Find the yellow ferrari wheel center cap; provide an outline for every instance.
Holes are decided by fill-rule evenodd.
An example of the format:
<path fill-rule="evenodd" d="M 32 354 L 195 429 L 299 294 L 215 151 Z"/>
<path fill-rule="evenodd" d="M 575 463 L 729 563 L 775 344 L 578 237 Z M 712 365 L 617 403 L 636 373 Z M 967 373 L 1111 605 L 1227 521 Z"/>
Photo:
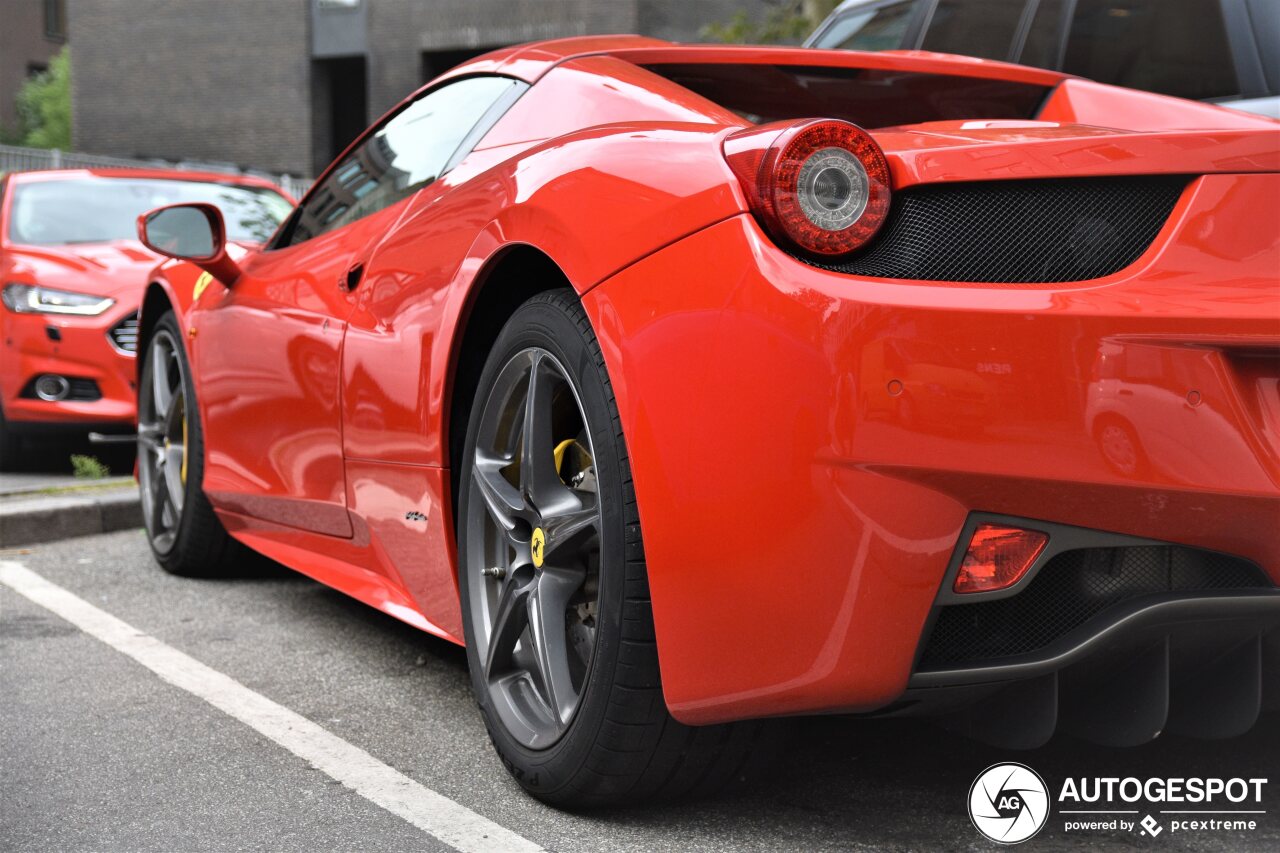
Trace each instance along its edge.
<path fill-rule="evenodd" d="M 540 527 L 533 530 L 530 545 L 531 558 L 533 563 L 536 568 L 541 568 L 544 560 L 545 536 L 544 532 Z"/>

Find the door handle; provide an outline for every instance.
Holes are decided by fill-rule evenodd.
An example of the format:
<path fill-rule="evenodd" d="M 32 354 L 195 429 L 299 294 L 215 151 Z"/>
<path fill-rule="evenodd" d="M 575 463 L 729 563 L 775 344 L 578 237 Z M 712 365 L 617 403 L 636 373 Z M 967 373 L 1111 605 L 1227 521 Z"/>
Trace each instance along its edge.
<path fill-rule="evenodd" d="M 344 275 L 339 279 L 339 288 L 348 292 L 355 290 L 359 285 L 363 275 L 364 269 L 362 263 L 356 263 L 350 267 Z"/>

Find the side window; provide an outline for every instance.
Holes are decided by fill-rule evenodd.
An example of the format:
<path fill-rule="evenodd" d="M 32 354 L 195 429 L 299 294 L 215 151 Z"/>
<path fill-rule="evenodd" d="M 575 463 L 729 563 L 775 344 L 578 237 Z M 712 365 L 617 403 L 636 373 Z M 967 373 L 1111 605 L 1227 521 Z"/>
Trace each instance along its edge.
<path fill-rule="evenodd" d="M 286 244 L 293 245 L 344 226 L 392 205 L 434 182 L 444 171 L 472 130 L 498 100 L 523 85 L 507 77 L 468 77 L 429 92 L 392 117 L 343 160 L 314 191 L 299 210 Z"/>
<path fill-rule="evenodd" d="M 898 0 L 867 9 L 856 9 L 838 18 L 820 37 L 813 46 L 821 48 L 872 51 L 899 49 L 909 46 L 903 43 L 921 0 Z"/>
<path fill-rule="evenodd" d="M 1182 0 L 1174 5 L 1166 0 L 1078 0 L 1073 15 L 1062 70 L 1101 82 L 1194 99 L 1206 99 L 1238 95 L 1240 91 L 1219 0 Z"/>
<path fill-rule="evenodd" d="M 1017 61 L 1026 65 L 1058 70 L 1061 62 L 1060 54 L 1065 26 L 1064 17 L 1066 0 L 1040 0 L 1026 37 L 1021 54 Z"/>
<path fill-rule="evenodd" d="M 930 21 L 921 47 L 926 50 L 967 55 L 988 59 L 1005 60 L 1009 57 L 1027 0 L 939 0 Z"/>

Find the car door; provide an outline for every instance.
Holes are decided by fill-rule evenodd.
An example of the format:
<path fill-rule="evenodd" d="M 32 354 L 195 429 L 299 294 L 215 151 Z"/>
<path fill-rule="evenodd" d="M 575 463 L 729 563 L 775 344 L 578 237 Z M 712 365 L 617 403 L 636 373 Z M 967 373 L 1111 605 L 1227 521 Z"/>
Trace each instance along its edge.
<path fill-rule="evenodd" d="M 482 77 L 451 82 L 410 102 L 371 129 L 351 151 L 327 172 L 292 217 L 270 250 L 248 257 L 237 283 L 202 302 L 195 353 L 206 433 L 205 491 L 219 507 L 295 528 L 342 537 L 352 536 L 343 453 L 341 368 L 347 323 L 364 277 L 364 264 L 419 191 L 433 183 L 449 164 L 465 135 L 496 99 L 522 85 L 508 78 Z"/>
<path fill-rule="evenodd" d="M 451 170 L 529 86 L 523 82 L 499 76 L 477 76 L 449 82 L 427 94 L 411 108 L 416 120 L 404 128 L 400 145 L 415 151 L 411 171 L 428 178 L 394 229 L 363 258 L 366 274 L 347 333 L 343 361 L 344 442 L 346 458 L 433 465 L 437 437 L 423 434 L 426 389 L 421 377 L 428 375 L 432 336 L 440 321 L 444 290 L 491 212 L 484 200 L 458 196 Z M 496 200 L 502 194 L 490 191 L 485 198 Z"/>
<path fill-rule="evenodd" d="M 201 405 L 206 433 L 205 491 L 218 507 L 299 529 L 341 537 L 352 536 L 343 464 L 339 377 L 344 330 L 362 270 L 358 259 L 395 221 L 409 192 L 388 189 L 400 179 L 387 155 L 386 123 L 376 128 L 317 184 L 268 250 L 246 257 L 240 278 L 228 289 L 214 288 L 200 303 L 193 357 L 201 383 Z"/>

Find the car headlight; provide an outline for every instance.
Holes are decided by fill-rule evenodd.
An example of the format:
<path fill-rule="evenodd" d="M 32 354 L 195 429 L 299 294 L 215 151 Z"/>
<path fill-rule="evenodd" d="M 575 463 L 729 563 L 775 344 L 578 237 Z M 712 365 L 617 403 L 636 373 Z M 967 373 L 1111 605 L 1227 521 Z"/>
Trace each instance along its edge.
<path fill-rule="evenodd" d="M 96 316 L 106 311 L 116 301 L 112 298 L 47 288 L 30 284 L 8 283 L 0 293 L 0 300 L 11 310 L 17 313 L 58 314 Z"/>

